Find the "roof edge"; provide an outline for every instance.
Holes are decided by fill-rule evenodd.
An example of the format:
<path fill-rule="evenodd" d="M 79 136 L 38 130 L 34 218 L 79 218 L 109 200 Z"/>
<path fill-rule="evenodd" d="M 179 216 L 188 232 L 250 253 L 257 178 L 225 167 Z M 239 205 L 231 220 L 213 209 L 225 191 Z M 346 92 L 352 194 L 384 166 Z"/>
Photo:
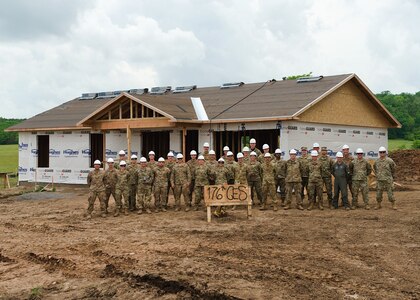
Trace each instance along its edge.
<path fill-rule="evenodd" d="M 93 127 L 79 126 L 74 126 L 72 127 L 48 127 L 30 128 L 26 128 L 14 129 L 10 127 L 5 129 L 4 131 L 7 132 L 24 132 L 43 131 L 50 131 L 69 130 L 91 130 L 92 128 Z"/>

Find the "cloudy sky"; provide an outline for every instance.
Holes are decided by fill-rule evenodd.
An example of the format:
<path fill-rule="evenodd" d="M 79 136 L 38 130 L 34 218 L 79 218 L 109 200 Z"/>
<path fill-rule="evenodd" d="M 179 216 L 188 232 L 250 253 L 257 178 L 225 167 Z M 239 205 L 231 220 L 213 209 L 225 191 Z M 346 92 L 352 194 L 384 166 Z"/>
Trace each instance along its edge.
<path fill-rule="evenodd" d="M 231 81 L 260 82 L 289 75 L 311 72 L 315 75 L 330 75 L 356 72 L 374 92 L 388 90 L 394 93 L 420 91 L 420 1 L 412 0 L 353 1 L 341 0 L 259 0 L 250 1 L 244 0 L 151 0 L 147 1 L 133 0 L 1 0 L 0 21 L 0 93 L 2 117 L 30 117 L 78 96 L 82 93 L 168 85 L 185 85 L 212 86 Z"/>

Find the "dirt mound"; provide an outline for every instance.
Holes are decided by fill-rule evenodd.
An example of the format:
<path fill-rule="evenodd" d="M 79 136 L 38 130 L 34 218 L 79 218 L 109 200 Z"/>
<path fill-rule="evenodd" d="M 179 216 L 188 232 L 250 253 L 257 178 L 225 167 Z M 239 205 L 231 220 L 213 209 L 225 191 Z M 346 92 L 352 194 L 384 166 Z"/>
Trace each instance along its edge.
<path fill-rule="evenodd" d="M 396 169 L 395 180 L 398 182 L 420 182 L 420 150 L 398 150 L 390 153 L 389 157 L 395 161 L 396 165 Z"/>

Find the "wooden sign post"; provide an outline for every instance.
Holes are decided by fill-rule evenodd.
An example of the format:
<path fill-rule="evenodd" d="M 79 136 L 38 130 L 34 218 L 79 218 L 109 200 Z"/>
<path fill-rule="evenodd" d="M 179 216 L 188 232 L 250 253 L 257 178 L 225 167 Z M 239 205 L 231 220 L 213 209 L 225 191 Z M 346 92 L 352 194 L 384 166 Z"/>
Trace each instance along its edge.
<path fill-rule="evenodd" d="M 252 206 L 251 191 L 248 185 L 242 184 L 236 184 L 232 185 L 208 185 L 204 187 L 204 200 L 207 207 L 207 221 L 211 223 L 211 206 L 232 206 L 247 205 L 247 214 L 248 220 L 252 215 Z"/>

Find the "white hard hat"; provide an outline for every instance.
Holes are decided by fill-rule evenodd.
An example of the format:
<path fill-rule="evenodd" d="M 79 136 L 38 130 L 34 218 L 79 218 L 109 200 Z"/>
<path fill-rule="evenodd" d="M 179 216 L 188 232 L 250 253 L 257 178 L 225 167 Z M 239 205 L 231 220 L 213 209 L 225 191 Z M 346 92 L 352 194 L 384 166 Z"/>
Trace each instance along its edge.
<path fill-rule="evenodd" d="M 174 157 L 174 156 L 173 152 L 169 152 L 167 155 L 167 157 Z"/>
<path fill-rule="evenodd" d="M 249 147 L 245 146 L 244 148 L 243 146 L 242 152 L 249 152 L 250 151 Z"/>
<path fill-rule="evenodd" d="M 161 156 L 158 160 L 158 162 L 163 162 L 166 160 L 162 157 Z"/>
<path fill-rule="evenodd" d="M 319 143 L 314 143 L 313 146 L 313 148 L 319 148 L 320 147 Z"/>
<path fill-rule="evenodd" d="M 242 158 L 245 156 L 240 152 L 238 153 L 237 154 L 237 158 L 240 159 L 238 158 Z"/>
<path fill-rule="evenodd" d="M 223 149 L 223 151 L 228 151 L 231 149 L 227 146 L 224 146 Z"/>
<path fill-rule="evenodd" d="M 147 159 L 145 157 L 141 157 L 140 160 L 140 162 L 147 162 Z"/>
<path fill-rule="evenodd" d="M 178 153 L 176 157 L 178 159 L 182 159 L 184 157 L 182 153 Z"/>
<path fill-rule="evenodd" d="M 199 155 L 198 158 L 198 160 L 204 160 L 205 159 L 203 155 Z"/>
<path fill-rule="evenodd" d="M 155 155 L 155 152 L 153 151 L 149 151 L 148 155 Z"/>
<path fill-rule="evenodd" d="M 270 153 L 266 153 L 265 152 L 264 157 L 271 157 L 271 154 Z"/>
<path fill-rule="evenodd" d="M 381 146 L 378 151 L 381 152 L 386 152 L 387 151 L 385 147 Z"/>
<path fill-rule="evenodd" d="M 209 147 L 209 143 L 207 142 L 206 141 L 203 145 L 203 147 Z"/>
<path fill-rule="evenodd" d="M 257 153 L 253 151 L 250 153 L 250 156 L 257 156 Z"/>
<path fill-rule="evenodd" d="M 295 149 L 291 149 L 289 152 L 289 154 L 297 154 L 297 151 Z"/>
<path fill-rule="evenodd" d="M 255 144 L 256 142 L 255 138 L 251 138 L 250 140 L 250 144 Z"/>
<path fill-rule="evenodd" d="M 119 155 L 125 155 L 126 154 L 124 150 L 120 150 L 119 153 Z"/>
<path fill-rule="evenodd" d="M 191 150 L 190 153 L 190 155 L 197 155 L 197 152 L 195 150 Z"/>
<path fill-rule="evenodd" d="M 215 151 L 213 150 L 209 150 L 209 155 L 215 155 Z"/>
<path fill-rule="evenodd" d="M 343 145 L 342 149 L 344 150 L 345 149 L 349 149 L 349 147 L 346 143 L 345 145 Z"/>
<path fill-rule="evenodd" d="M 137 156 L 134 154 L 132 155 L 131 156 L 132 161 L 133 159 L 137 160 Z"/>
<path fill-rule="evenodd" d="M 262 147 L 263 151 L 265 149 L 269 149 L 269 145 L 268 144 L 264 144 Z"/>
<path fill-rule="evenodd" d="M 316 150 L 312 150 L 311 152 L 311 156 L 315 157 L 318 156 L 318 151 Z"/>
<path fill-rule="evenodd" d="M 224 162 L 225 161 L 222 157 L 217 160 L 220 162 Z"/>
<path fill-rule="evenodd" d="M 107 161 L 107 163 L 114 163 L 114 159 L 112 158 L 108 158 Z"/>
<path fill-rule="evenodd" d="M 125 166 L 126 164 L 126 162 L 124 161 L 120 161 L 119 165 L 121 166 Z"/>
<path fill-rule="evenodd" d="M 228 151 L 226 155 L 229 156 L 233 156 L 234 155 L 233 152 L 229 151 Z"/>
<path fill-rule="evenodd" d="M 362 153 L 363 155 L 364 152 L 362 148 L 357 148 L 356 152 L 357 154 Z"/>
<path fill-rule="evenodd" d="M 336 153 L 336 157 L 339 158 L 343 158 L 343 153 L 339 151 L 339 152 Z"/>
<path fill-rule="evenodd" d="M 279 148 L 278 147 L 275 151 L 275 154 L 281 154 L 282 152 L 283 151 Z"/>
<path fill-rule="evenodd" d="M 94 163 L 94 165 L 101 165 L 101 161 L 99 160 L 95 160 Z"/>

